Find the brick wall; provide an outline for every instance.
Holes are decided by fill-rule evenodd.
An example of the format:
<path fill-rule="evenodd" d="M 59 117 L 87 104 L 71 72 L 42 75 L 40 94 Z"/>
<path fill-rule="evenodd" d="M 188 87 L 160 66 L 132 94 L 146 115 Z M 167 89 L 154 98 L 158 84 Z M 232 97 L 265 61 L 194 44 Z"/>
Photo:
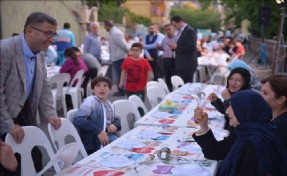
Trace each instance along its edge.
<path fill-rule="evenodd" d="M 265 39 L 264 41 L 266 44 L 267 60 L 268 64 L 272 69 L 274 66 L 274 65 L 276 54 L 276 45 L 277 41 L 273 40 L 267 40 Z M 261 38 L 258 38 L 250 37 L 250 40 L 249 51 L 256 55 L 257 58 L 260 58 L 260 46 Z"/>

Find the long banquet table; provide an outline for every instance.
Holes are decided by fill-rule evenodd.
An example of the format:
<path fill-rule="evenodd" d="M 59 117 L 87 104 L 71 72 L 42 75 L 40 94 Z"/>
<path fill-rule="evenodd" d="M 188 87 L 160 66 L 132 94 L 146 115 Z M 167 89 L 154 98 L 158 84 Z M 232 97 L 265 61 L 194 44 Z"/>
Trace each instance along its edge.
<path fill-rule="evenodd" d="M 192 84 L 187 84 L 176 90 L 167 95 L 163 101 L 134 124 L 137 126 L 143 125 L 154 126 L 162 126 L 185 127 L 198 127 L 197 122 L 196 124 L 193 117 L 194 113 L 194 108 L 198 105 L 202 106 L 209 116 L 209 126 L 213 129 L 224 129 L 225 120 L 221 114 L 213 107 L 207 99 L 207 96 L 212 92 L 216 92 L 217 96 L 221 98 L 221 93 L 224 89 L 224 87 L 219 85 L 209 85 L 201 83 L 190 83 Z M 204 92 L 205 96 L 201 103 L 199 104 L 197 94 L 200 92 Z M 175 108 L 170 111 L 165 107 L 167 103 L 173 104 Z M 165 112 L 166 108 L 169 112 Z"/>
<path fill-rule="evenodd" d="M 192 134 L 197 129 L 193 128 L 161 127 L 162 126 L 139 126 L 119 138 L 115 141 L 94 153 L 57 174 L 59 176 L 69 175 L 70 176 L 108 176 L 116 176 L 125 175 L 130 176 L 134 175 L 151 176 L 162 175 L 199 176 L 210 176 L 215 175 L 218 166 L 218 162 L 213 160 L 207 160 L 203 155 L 201 149 L 193 139 Z M 170 149 L 171 153 L 170 159 L 162 160 L 157 155 L 163 147 L 168 147 Z M 218 129 L 214 131 L 215 137 L 219 140 L 228 135 L 228 131 Z M 155 159 L 148 160 L 151 156 L 155 156 Z M 162 151 L 161 154 L 165 154 Z"/>

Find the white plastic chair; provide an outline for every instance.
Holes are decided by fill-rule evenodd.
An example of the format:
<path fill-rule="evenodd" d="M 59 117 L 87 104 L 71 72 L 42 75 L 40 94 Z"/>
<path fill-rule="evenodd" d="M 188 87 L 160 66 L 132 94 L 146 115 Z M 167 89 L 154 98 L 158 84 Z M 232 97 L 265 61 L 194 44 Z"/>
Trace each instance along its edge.
<path fill-rule="evenodd" d="M 50 79 L 51 84 L 56 84 L 56 89 L 52 89 L 53 101 L 53 105 L 57 110 L 57 101 L 60 100 L 61 102 L 64 114 L 64 117 L 67 117 L 67 108 L 65 99 L 65 95 L 63 91 L 63 87 L 66 82 L 68 85 L 71 78 L 71 77 L 69 73 L 62 73 L 55 75 L 52 77 Z"/>
<path fill-rule="evenodd" d="M 139 120 L 141 117 L 135 105 L 131 101 L 127 100 L 116 100 L 116 101 L 112 103 L 114 111 L 115 111 L 115 115 L 120 117 L 121 127 L 120 135 L 122 135 L 126 133 L 131 130 L 134 126 L 135 121 Z M 133 114 L 135 117 L 135 119 L 134 120 L 130 120 L 128 117 L 129 114 Z"/>
<path fill-rule="evenodd" d="M 97 76 L 106 76 L 109 66 L 110 65 L 103 65 L 98 71 Z"/>
<path fill-rule="evenodd" d="M 159 82 L 155 81 L 151 81 L 153 80 L 149 81 L 148 81 L 146 85 L 146 87 L 154 86 L 158 86 Z"/>
<path fill-rule="evenodd" d="M 206 79 L 206 72 L 205 68 L 206 70 L 205 66 L 200 66 L 200 64 L 197 68 L 196 72 L 194 74 L 193 82 L 199 82 L 203 83 Z"/>
<path fill-rule="evenodd" d="M 158 78 L 158 80 L 159 84 L 163 87 L 166 94 L 166 95 L 170 93 L 170 92 L 166 83 L 164 79 L 160 78 Z"/>
<path fill-rule="evenodd" d="M 140 98 L 136 95 L 132 95 L 128 97 L 129 101 L 133 102 L 136 106 L 138 109 L 139 107 L 143 109 L 145 115 L 147 112 L 148 112 L 146 107 L 144 103 L 141 99 L 142 98 Z"/>
<path fill-rule="evenodd" d="M 227 78 L 230 73 L 230 70 L 226 67 L 219 67 L 221 68 L 216 71 L 218 72 L 213 73 L 212 77 L 211 78 L 209 83 L 211 84 L 220 85 L 226 86 L 227 82 Z"/>
<path fill-rule="evenodd" d="M 68 110 L 67 119 L 69 119 L 72 124 L 75 116 L 75 112 L 76 113 L 78 109 L 73 109 L 69 111 Z"/>
<path fill-rule="evenodd" d="M 161 84 L 159 82 L 155 81 L 151 81 L 147 82 L 146 88 L 147 86 L 147 88 L 153 86 L 158 87 L 160 91 L 161 95 L 162 96 L 166 96 L 167 95 L 165 90 L 164 89 L 163 85 L 162 87 Z"/>
<path fill-rule="evenodd" d="M 93 95 L 93 92 L 91 88 L 91 83 L 92 79 L 89 79 L 87 84 L 86 91 L 86 95 L 87 97 Z"/>
<path fill-rule="evenodd" d="M 14 140 L 14 139 L 10 133 L 8 133 L 5 139 L 5 142 L 11 146 L 14 153 L 19 153 L 21 156 L 21 175 L 24 176 L 29 176 L 36 175 L 36 172 L 31 154 L 31 150 L 36 146 L 41 146 L 45 148 L 50 159 L 53 158 L 54 154 L 53 150 L 48 138 L 44 132 L 41 129 L 34 126 L 23 126 L 24 133 L 25 135 L 21 143 L 17 144 Z M 60 172 L 59 166 L 55 167 L 56 172 Z"/>
<path fill-rule="evenodd" d="M 149 86 L 151 87 L 147 87 L 147 97 L 149 101 L 152 108 L 153 108 L 159 104 L 161 100 L 162 101 L 164 98 L 164 97 L 161 93 L 160 89 L 159 88 L 154 86 Z"/>
<path fill-rule="evenodd" d="M 66 145 L 61 148 L 46 165 L 36 176 L 41 176 L 50 168 L 54 165 L 56 164 L 59 165 L 61 170 L 62 170 L 67 167 L 72 165 L 75 160 L 80 149 L 78 144 L 74 142 Z"/>
<path fill-rule="evenodd" d="M 173 86 L 174 91 L 175 90 L 184 85 L 184 82 L 181 77 L 177 75 L 173 75 L 171 78 L 171 82 Z"/>
<path fill-rule="evenodd" d="M 70 83 L 68 87 L 64 87 L 64 93 L 70 95 L 72 100 L 73 108 L 78 108 L 80 103 L 81 103 L 82 99 L 82 94 L 81 85 L 83 81 L 84 70 L 79 70 L 75 75 Z M 73 88 L 73 86 L 76 82 L 76 84 Z"/>
<path fill-rule="evenodd" d="M 87 153 L 85 149 L 78 133 L 75 127 L 70 120 L 63 118 L 61 118 L 61 126 L 60 128 L 56 130 L 49 122 L 48 125 L 48 131 L 52 141 L 56 149 L 58 150 L 64 146 L 66 145 L 66 140 L 65 140 L 67 136 L 72 136 L 77 144 L 79 145 L 80 151 L 81 154 L 83 158 L 87 156 Z"/>

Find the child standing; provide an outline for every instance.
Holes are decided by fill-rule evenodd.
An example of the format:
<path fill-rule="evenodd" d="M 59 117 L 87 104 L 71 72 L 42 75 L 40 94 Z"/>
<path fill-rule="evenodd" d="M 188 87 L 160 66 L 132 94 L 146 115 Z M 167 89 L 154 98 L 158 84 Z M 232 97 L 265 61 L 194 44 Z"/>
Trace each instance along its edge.
<path fill-rule="evenodd" d="M 151 80 L 151 73 L 152 75 L 151 67 L 148 61 L 140 56 L 142 52 L 142 45 L 139 43 L 134 43 L 131 48 L 131 56 L 126 58 L 124 61 L 122 65 L 122 69 L 120 82 L 119 86 L 123 88 L 124 86 L 124 81 L 126 77 L 126 81 L 125 88 L 128 98 L 131 95 L 136 95 L 140 97 L 143 101 L 144 103 L 145 95 L 145 89 L 147 82 Z"/>
<path fill-rule="evenodd" d="M 119 118 L 115 117 L 114 110 L 112 109 L 112 105 L 107 99 L 110 89 L 111 91 L 112 84 L 110 78 L 100 76 L 93 79 L 91 83 L 91 87 L 93 91 L 94 95 L 87 97 L 81 105 L 79 109 L 76 113 L 73 121 L 74 125 L 78 128 L 81 139 L 88 154 L 91 154 L 101 148 L 101 145 L 106 145 L 111 142 L 117 139 L 117 135 L 116 132 L 121 130 L 121 124 Z"/>

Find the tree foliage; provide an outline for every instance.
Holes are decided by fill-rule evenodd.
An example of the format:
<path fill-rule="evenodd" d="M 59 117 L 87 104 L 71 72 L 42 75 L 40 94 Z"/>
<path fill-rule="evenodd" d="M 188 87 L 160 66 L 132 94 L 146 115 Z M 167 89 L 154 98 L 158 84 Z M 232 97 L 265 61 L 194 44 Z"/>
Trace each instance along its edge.
<path fill-rule="evenodd" d="M 119 7 L 113 2 L 109 3 L 105 3 L 103 4 L 99 7 L 98 12 L 99 21 L 111 20 L 111 19 L 116 23 L 122 23 L 123 17 L 125 12 L 124 8 L 120 7 Z"/>
<path fill-rule="evenodd" d="M 197 9 L 192 9 L 184 7 L 185 8 L 175 8 L 171 9 L 170 17 L 171 16 L 173 16 L 178 15 L 184 18 L 185 21 L 190 25 L 195 28 L 202 29 L 210 29 L 213 31 L 218 31 L 220 28 L 220 14 L 216 11 L 211 8 L 207 8 L 203 10 Z"/>
<path fill-rule="evenodd" d="M 240 27 L 242 21 L 245 19 L 249 20 L 251 25 L 250 25 L 249 29 L 252 34 L 258 37 L 262 36 L 261 35 L 261 31 L 259 21 L 259 11 L 260 7 L 266 6 L 271 8 L 271 17 L 269 23 L 269 24 L 264 27 L 265 31 L 265 37 L 270 38 L 277 34 L 280 20 L 280 8 L 278 4 L 277 4 L 275 0 L 243 0 L 221 0 L 221 2 L 225 9 L 226 17 L 225 22 L 227 23 L 231 22 L 233 23 L 235 27 Z M 210 6 L 211 5 L 216 5 L 216 0 L 200 0 L 203 5 L 205 8 Z"/>
<path fill-rule="evenodd" d="M 126 8 L 127 19 L 127 23 L 136 24 L 142 24 L 146 26 L 148 26 L 152 24 L 152 21 L 148 18 L 144 16 L 140 15 L 138 15 L 132 12 L 127 9 Z"/>
<path fill-rule="evenodd" d="M 98 7 L 102 5 L 103 4 L 113 4 L 117 6 L 119 6 L 123 3 L 124 3 L 125 0 L 81 0 L 83 4 L 84 3 L 85 3 L 90 7 L 96 6 Z"/>

